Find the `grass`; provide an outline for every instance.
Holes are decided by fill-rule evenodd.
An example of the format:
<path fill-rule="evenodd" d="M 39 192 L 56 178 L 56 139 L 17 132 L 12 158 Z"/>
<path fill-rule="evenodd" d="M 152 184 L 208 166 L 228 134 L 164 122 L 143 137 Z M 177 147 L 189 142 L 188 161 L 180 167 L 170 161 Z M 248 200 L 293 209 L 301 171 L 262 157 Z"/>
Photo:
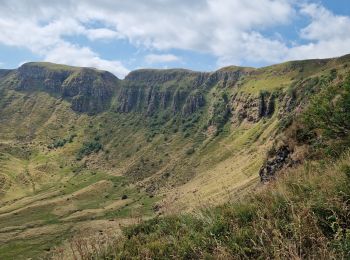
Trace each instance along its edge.
<path fill-rule="evenodd" d="M 77 232 L 68 228 L 72 225 L 75 225 L 75 230 L 79 229 L 79 223 L 92 222 L 90 221 L 124 218 L 153 216 L 153 207 L 158 199 L 157 197 L 149 197 L 132 186 L 128 185 L 125 177 L 109 175 L 100 171 L 99 172 L 82 170 L 79 174 L 74 175 L 67 181 L 61 182 L 52 187 L 48 190 L 37 191 L 32 200 L 28 200 L 31 196 L 27 196 L 17 201 L 4 213 L 0 213 L 0 242 L 2 238 L 2 234 L 8 234 L 15 230 L 19 233 L 12 237 L 8 238 L 6 244 L 0 247 L 0 255 L 10 257 L 18 256 L 20 258 L 33 257 L 44 252 L 61 243 L 68 237 Z M 127 194 L 128 198 L 120 207 L 110 207 L 110 205 L 119 201 L 123 203 L 122 196 Z M 36 229 L 43 234 L 35 236 Z M 50 191 L 60 191 L 51 195 Z M 61 226 L 61 230 L 56 228 L 57 224 Z M 21 244 L 21 249 L 17 250 Z"/>
<path fill-rule="evenodd" d="M 260 77 L 256 79 L 250 79 L 245 83 L 243 83 L 241 87 L 243 92 L 256 95 L 260 93 L 260 91 L 267 91 L 274 92 L 272 91 L 282 90 L 289 86 L 291 82 L 290 78 L 286 77 L 278 76 L 268 76 L 264 77 Z"/>
<path fill-rule="evenodd" d="M 59 71 L 67 71 L 67 70 L 71 71 L 75 71 L 80 69 L 79 67 L 75 67 L 61 64 L 57 64 L 48 62 L 31 62 L 24 64 L 27 66 L 37 66 L 46 68 L 50 70 Z"/>
<path fill-rule="evenodd" d="M 206 257 L 193 249 L 205 247 L 202 240 L 208 240 L 208 255 L 214 255 L 214 247 L 219 256 L 222 248 L 231 254 L 237 241 L 225 240 L 224 236 L 212 237 L 210 232 L 237 232 L 229 226 L 222 227 L 215 220 L 226 221 L 221 215 L 228 214 L 238 218 L 233 212 L 249 206 L 234 206 L 230 204 L 214 208 L 231 197 L 241 197 L 258 184 L 258 172 L 273 142 L 284 106 L 284 99 L 291 82 L 301 82 L 295 86 L 299 89 L 303 87 L 304 78 L 325 73 L 321 69 L 329 70 L 334 64 L 316 66 L 303 64 L 283 64 L 256 70 L 231 67 L 223 69 L 222 73 L 240 70 L 250 72 L 232 86 L 219 83 L 200 86 L 195 85 L 198 73 L 179 70 L 137 72 L 151 77 L 150 82 L 141 84 L 122 81 L 113 95 L 111 107 L 100 113 L 93 115 L 72 112 L 70 100 L 64 100 L 53 94 L 38 90 L 24 91 L 15 91 L 0 83 L 0 135 L 0 177 L 6 179 L 0 198 L 0 223 L 4 235 L 11 238 L 7 245 L 0 248 L 0 255 L 13 256 L 22 242 L 26 257 L 35 256 L 42 249 L 40 237 L 31 239 L 30 233 L 40 229 L 50 230 L 45 237 L 50 247 L 59 243 L 87 225 L 92 228 L 100 228 L 97 223 L 112 223 L 116 220 L 129 223 L 131 219 L 151 218 L 158 214 L 188 211 L 203 205 L 211 205 L 204 218 L 188 215 L 155 220 L 155 229 L 144 235 L 150 245 L 138 252 L 142 256 L 175 252 L 180 257 Z M 181 115 L 181 109 L 173 111 L 174 96 L 170 97 L 164 110 L 157 102 L 154 114 L 146 114 L 147 99 L 140 100 L 130 113 L 117 112 L 119 90 L 126 88 L 140 90 L 145 97 L 152 89 L 160 95 L 167 93 L 179 93 L 177 102 L 179 106 L 186 102 L 186 97 L 199 91 L 205 97 L 206 105 L 190 115 Z M 236 105 L 242 105 L 242 111 L 255 117 L 259 107 L 259 94 L 267 92 L 276 95 L 275 113 L 271 117 L 261 118 L 252 121 L 235 119 Z M 76 69 L 52 64 L 37 64 L 53 71 Z M 179 239 L 183 231 L 184 243 L 178 248 L 171 246 L 169 241 Z M 10 226 L 16 226 L 19 235 L 14 237 L 10 231 L 5 228 Z M 35 185 L 35 190 L 27 183 L 19 177 L 28 176 Z M 60 224 L 67 232 L 66 237 L 53 228 Z M 163 79 L 169 76 L 170 80 L 160 83 L 153 77 L 155 73 Z M 166 245 L 162 247 L 159 233 L 166 233 Z M 254 235 L 248 226 L 242 226 L 241 232 Z M 179 233 L 167 233 L 166 227 L 177 229 Z M 202 226 L 198 232 L 189 228 Z M 242 234 L 237 234 L 242 240 L 247 238 Z M 213 240 L 222 241 L 215 246 Z M 73 223 L 76 229 L 68 230 Z M 298 72 L 303 65 L 303 72 Z M 128 198 L 121 200 L 125 194 Z M 148 235 L 158 239 L 152 240 Z M 32 247 L 26 245 L 33 243 Z"/>
<path fill-rule="evenodd" d="M 343 259 L 350 257 L 350 229 L 349 216 L 350 212 L 348 201 L 350 194 L 350 180 L 349 169 L 350 155 L 348 152 L 344 157 L 334 162 L 328 162 L 326 169 L 323 164 L 308 164 L 305 168 L 301 167 L 291 170 L 276 182 L 272 183 L 261 191 L 251 195 L 239 202 L 227 203 L 217 208 L 207 208 L 197 213 L 156 218 L 135 226 L 124 228 L 123 237 L 114 242 L 109 240 L 109 249 L 102 254 L 104 259 L 142 259 L 146 258 L 157 259 L 164 259 L 170 257 L 176 259 L 220 259 L 241 258 L 286 259 L 313 258 L 330 259 L 334 258 Z"/>

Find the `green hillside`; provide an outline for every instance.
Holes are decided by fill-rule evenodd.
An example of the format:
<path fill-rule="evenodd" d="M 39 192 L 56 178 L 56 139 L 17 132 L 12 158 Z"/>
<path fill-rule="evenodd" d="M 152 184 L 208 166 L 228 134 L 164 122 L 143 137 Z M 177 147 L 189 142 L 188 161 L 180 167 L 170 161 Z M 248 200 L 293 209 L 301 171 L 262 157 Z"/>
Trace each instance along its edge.
<path fill-rule="evenodd" d="M 223 259 L 232 254 L 243 257 L 344 257 L 349 248 L 347 221 L 343 241 L 339 237 L 343 230 L 336 227 L 349 213 L 341 200 L 348 195 L 346 174 L 349 120 L 348 94 L 350 55 L 339 58 L 323 60 L 294 61 L 257 69 L 231 66 L 209 73 L 177 69 L 161 70 L 145 69 L 132 72 L 122 81 L 109 72 L 47 63 L 27 63 L 15 70 L 0 70 L 0 258 L 9 259 L 39 258 L 43 256 L 73 258 L 74 254 L 83 259 L 81 252 L 82 242 L 77 237 L 91 238 L 90 243 L 96 235 L 108 237 L 109 248 L 98 253 L 126 259 L 136 256 L 143 258 L 208 258 L 217 256 Z M 292 174 L 284 174 L 277 183 L 262 186 L 261 181 L 268 182 L 285 171 Z M 84 250 L 87 258 L 95 254 L 89 245 Z M 310 226 L 310 233 L 305 233 L 305 241 L 300 229 Z M 334 201 L 334 210 L 327 207 Z M 332 166 L 325 167 L 333 159 Z"/>

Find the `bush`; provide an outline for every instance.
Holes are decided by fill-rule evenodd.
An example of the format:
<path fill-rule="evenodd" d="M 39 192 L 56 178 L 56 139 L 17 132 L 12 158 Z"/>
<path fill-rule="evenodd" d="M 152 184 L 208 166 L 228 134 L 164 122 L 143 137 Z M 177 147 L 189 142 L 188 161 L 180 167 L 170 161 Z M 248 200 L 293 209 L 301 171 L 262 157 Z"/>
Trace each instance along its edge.
<path fill-rule="evenodd" d="M 77 135 L 75 134 L 70 135 L 67 139 L 59 139 L 55 140 L 52 144 L 48 145 L 48 148 L 51 149 L 62 147 L 67 143 L 72 143 L 74 139 Z"/>
<path fill-rule="evenodd" d="M 93 142 L 84 143 L 82 147 L 78 152 L 77 157 L 78 160 L 80 160 L 85 156 L 90 155 L 90 154 L 99 152 L 103 147 L 102 144 L 97 141 L 91 141 Z"/>
<path fill-rule="evenodd" d="M 322 134 L 330 138 L 343 137 L 348 135 L 350 130 L 350 75 L 343 84 L 336 86 L 330 85 L 327 87 L 312 99 L 310 105 L 304 115 L 304 122 L 309 129 L 314 130 L 320 130 Z"/>

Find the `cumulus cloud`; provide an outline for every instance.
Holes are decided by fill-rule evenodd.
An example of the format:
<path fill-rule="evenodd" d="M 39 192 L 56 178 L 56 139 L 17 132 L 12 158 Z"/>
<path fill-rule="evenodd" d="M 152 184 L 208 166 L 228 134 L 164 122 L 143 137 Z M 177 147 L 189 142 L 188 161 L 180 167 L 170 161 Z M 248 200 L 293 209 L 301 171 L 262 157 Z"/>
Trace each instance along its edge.
<path fill-rule="evenodd" d="M 45 57 L 45 61 L 51 61 L 49 62 L 68 64 L 78 66 L 92 67 L 101 69 L 106 70 L 113 73 L 117 76 L 121 78 L 125 76 L 130 71 L 124 67 L 121 62 L 117 61 L 113 61 L 102 59 L 94 52 L 90 49 L 86 47 L 82 47 L 76 46 L 70 43 L 62 42 L 54 47 L 47 53 Z"/>
<path fill-rule="evenodd" d="M 88 47 L 74 44 L 64 39 L 68 36 L 83 35 L 92 40 L 113 38 L 118 35 L 115 31 L 105 28 L 89 28 L 73 15 L 71 16 L 65 16 L 58 10 L 67 11 L 74 11 L 74 7 L 66 8 L 57 2 L 52 5 L 47 6 L 45 2 L 37 1 L 15 1 L 11 2 L 5 1 L 0 9 L 0 43 L 11 46 L 23 47 L 41 56 L 43 60 L 53 62 L 79 66 L 93 67 L 109 71 L 120 77 L 124 77 L 129 71 L 120 61 L 103 59 L 95 52 Z M 31 8 L 33 2 L 37 2 L 37 8 Z"/>
<path fill-rule="evenodd" d="M 350 17 L 338 15 L 334 14 L 319 4 L 308 4 L 302 6 L 301 13 L 310 17 L 312 22 L 300 31 L 300 37 L 310 41 L 308 43 L 295 46 L 289 49 L 288 48 L 287 59 L 323 58 L 343 55 L 350 52 Z"/>
<path fill-rule="evenodd" d="M 309 16 L 312 18 L 312 22 L 307 26 L 301 30 L 301 36 L 308 40 L 331 40 L 335 38 L 338 39 L 343 39 L 349 37 L 350 27 L 350 18 L 346 16 L 339 16 L 335 15 L 321 5 L 313 4 L 305 5 L 302 7 L 301 12 L 302 13 Z"/>
<path fill-rule="evenodd" d="M 107 40 L 109 39 L 118 38 L 119 34 L 118 32 L 105 28 L 98 28 L 96 29 L 89 29 L 85 31 L 85 33 L 90 40 L 95 40 L 102 39 Z"/>
<path fill-rule="evenodd" d="M 122 39 L 139 48 L 152 53 L 143 57 L 147 63 L 152 64 L 179 61 L 180 58 L 170 53 L 173 49 L 177 49 L 209 54 L 216 57 L 218 65 L 280 62 L 289 59 L 320 58 L 340 55 L 349 52 L 350 40 L 350 18 L 346 16 L 338 16 L 318 4 L 314 4 L 301 0 L 200 0 L 196 1 L 178 0 L 136 0 L 132 1 L 116 0 L 55 0 L 51 1 L 39 0 L 0 0 L 0 43 L 8 45 L 26 48 L 50 61 L 75 65 L 96 67 L 109 70 L 119 76 L 125 75 L 128 71 L 118 59 L 108 60 L 101 58 L 98 53 L 87 46 L 80 46 L 69 38 L 69 36 L 83 36 L 92 41 L 106 40 L 110 42 Z M 290 25 L 295 16 L 303 16 L 311 20 L 309 24 L 300 29 L 300 37 L 292 47 L 286 38 L 267 36 L 265 31 L 272 30 L 277 26 Z M 156 51 L 167 54 L 151 54 Z"/>
<path fill-rule="evenodd" d="M 150 64 L 161 63 L 167 63 L 171 62 L 180 61 L 181 59 L 181 58 L 175 55 L 171 54 L 148 54 L 150 55 L 146 55 L 145 58 L 146 62 Z"/>

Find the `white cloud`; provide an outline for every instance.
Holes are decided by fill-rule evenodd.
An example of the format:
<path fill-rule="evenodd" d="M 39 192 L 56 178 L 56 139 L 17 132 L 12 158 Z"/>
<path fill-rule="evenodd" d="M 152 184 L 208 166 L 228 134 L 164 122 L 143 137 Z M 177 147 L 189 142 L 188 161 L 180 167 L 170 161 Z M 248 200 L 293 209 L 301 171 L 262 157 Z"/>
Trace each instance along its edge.
<path fill-rule="evenodd" d="M 145 58 L 146 62 L 150 64 L 161 63 L 167 63 L 171 62 L 180 61 L 181 59 L 181 58 L 175 55 L 171 54 L 148 54 L 150 55 L 146 55 Z"/>
<path fill-rule="evenodd" d="M 321 5 L 313 4 L 303 5 L 301 13 L 310 17 L 312 22 L 300 31 L 300 37 L 310 41 L 308 43 L 295 46 L 289 49 L 288 48 L 287 59 L 324 58 L 338 56 L 346 54 L 350 52 L 350 18 L 346 16 L 335 15 Z"/>
<path fill-rule="evenodd" d="M 312 21 L 308 26 L 301 30 L 301 36 L 308 40 L 331 40 L 335 38 L 340 39 L 348 38 L 350 31 L 350 18 L 345 16 L 339 16 L 335 15 L 328 10 L 323 7 L 319 5 L 313 4 L 304 5 L 301 11 L 302 13 L 311 17 Z"/>
<path fill-rule="evenodd" d="M 82 48 L 65 42 L 62 43 L 57 45 L 47 53 L 45 57 L 45 61 L 51 61 L 49 62 L 68 64 L 76 66 L 92 67 L 108 71 L 114 73 L 117 77 L 123 78 L 130 71 L 124 67 L 119 61 L 112 61 L 99 58 L 99 56 L 89 48 L 85 47 Z"/>
<path fill-rule="evenodd" d="M 83 66 L 94 66 L 111 71 L 120 77 L 129 71 L 119 61 L 103 59 L 90 48 L 75 44 L 65 36 L 84 36 L 92 41 L 125 39 L 135 46 L 143 50 L 168 52 L 165 54 L 150 54 L 144 58 L 149 64 L 179 61 L 179 58 L 170 53 L 172 49 L 179 49 L 207 53 L 216 57 L 219 65 L 250 63 L 272 63 L 290 59 L 319 58 L 341 55 L 350 52 L 350 18 L 345 16 L 337 16 L 318 4 L 296 4 L 307 0 L 200 0 L 196 1 L 180 0 L 136 0 L 132 1 L 116 0 L 64 0 L 56 1 L 34 0 L 29 1 L 21 0 L 6 1 L 0 0 L 0 43 L 13 46 L 24 47 L 50 61 Z M 278 26 L 291 24 L 296 15 L 311 18 L 311 22 L 300 30 L 300 38 L 307 42 L 300 45 L 297 38 L 295 45 L 290 46 L 286 38 L 266 36 L 263 32 Z"/>
<path fill-rule="evenodd" d="M 86 30 L 86 34 L 89 39 L 92 40 L 105 39 L 109 39 L 118 38 L 119 34 L 118 32 L 105 28 L 99 28 L 95 29 L 90 29 Z"/>
<path fill-rule="evenodd" d="M 143 1 L 103 0 L 99 1 L 87 0 L 76 0 L 46 1 L 42 0 L 22 1 L 17 0 L 11 1 L 0 0 L 0 29 L 2 33 L 0 37 L 0 43 L 28 48 L 33 52 L 41 55 L 47 60 L 62 62 L 73 62 L 73 59 L 68 59 L 53 52 L 70 43 L 65 36 L 84 35 L 91 40 L 112 39 L 126 39 L 132 44 L 139 47 L 159 50 L 178 49 L 197 51 L 211 54 L 226 62 L 233 61 L 241 62 L 245 58 L 244 53 L 252 53 L 251 47 L 257 47 L 245 41 L 246 35 L 257 35 L 256 30 L 277 24 L 283 24 L 288 22 L 293 12 L 293 8 L 288 0 L 253 0 L 249 1 L 233 0 L 202 0 L 198 1 L 170 0 L 165 1 L 153 0 Z M 154 63 L 174 61 L 174 56 L 149 56 L 148 61 Z M 92 59 L 90 63 L 101 65 L 111 63 L 102 59 L 95 54 L 84 56 Z M 82 58 L 76 56 L 74 64 L 87 62 L 87 58 Z M 100 26 L 90 29 L 87 25 L 95 22 Z M 122 69 L 118 75 L 123 73 L 124 69 Z"/>
<path fill-rule="evenodd" d="M 105 28 L 97 29 L 87 29 L 82 22 L 73 15 L 71 17 L 61 16 L 60 9 L 66 8 L 60 5 L 46 6 L 44 2 L 40 5 L 38 1 L 38 8 L 34 9 L 26 5 L 23 1 L 21 6 L 18 1 L 13 1 L 13 3 L 4 3 L 4 7 L 0 9 L 0 43 L 12 46 L 20 47 L 24 47 L 41 56 L 43 60 L 53 62 L 79 66 L 94 67 L 100 69 L 107 70 L 122 78 L 129 72 L 120 61 L 114 60 L 108 60 L 100 58 L 98 54 L 91 50 L 90 48 L 71 43 L 63 38 L 66 36 L 85 35 L 91 40 L 112 38 L 116 36 L 116 32 Z M 12 10 L 16 8 L 17 12 Z"/>

